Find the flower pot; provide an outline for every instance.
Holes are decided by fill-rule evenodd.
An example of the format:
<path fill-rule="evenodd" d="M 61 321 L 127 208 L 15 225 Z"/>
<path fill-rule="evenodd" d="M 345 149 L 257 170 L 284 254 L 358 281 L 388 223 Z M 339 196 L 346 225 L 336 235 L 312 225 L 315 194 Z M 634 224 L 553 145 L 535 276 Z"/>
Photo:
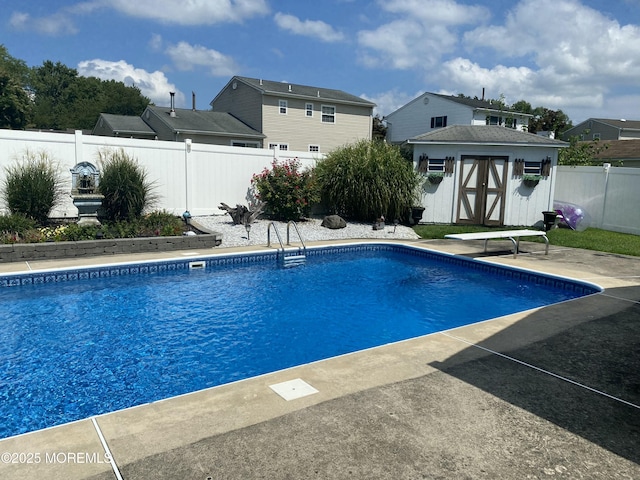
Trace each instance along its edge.
<path fill-rule="evenodd" d="M 524 179 L 523 182 L 524 185 L 529 188 L 533 188 L 538 185 L 539 181 L 540 180 L 534 179 Z"/>
<path fill-rule="evenodd" d="M 442 181 L 444 177 L 443 176 L 435 175 L 431 175 L 427 177 L 429 184 L 436 185 L 442 182 Z"/>
<path fill-rule="evenodd" d="M 416 225 L 421 221 L 423 213 L 425 209 L 424 207 L 411 207 L 411 217 L 413 221 L 413 225 L 414 223 Z"/>

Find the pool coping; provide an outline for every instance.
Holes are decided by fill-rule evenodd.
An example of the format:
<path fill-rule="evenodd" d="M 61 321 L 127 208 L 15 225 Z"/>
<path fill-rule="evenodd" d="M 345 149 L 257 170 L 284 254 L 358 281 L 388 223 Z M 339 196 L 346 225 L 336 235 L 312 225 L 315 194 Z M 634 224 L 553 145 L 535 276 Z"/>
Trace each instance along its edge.
<path fill-rule="evenodd" d="M 532 312 L 514 314 L 455 329 L 455 336 L 450 331 L 438 333 L 328 359 L 228 384 L 63 425 L 0 440 L 0 452 L 40 453 L 42 458 L 47 453 L 88 453 L 90 460 L 103 460 L 87 462 L 70 461 L 68 456 L 62 458 L 65 462 L 32 464 L 0 462 L 0 477 L 29 478 L 37 474 L 50 478 L 85 478 L 89 476 L 113 472 L 111 463 L 105 461 L 105 444 L 113 455 L 115 468 L 223 433 L 263 422 L 334 399 L 381 386 L 427 375 L 436 371 L 431 365 L 453 357 L 468 347 L 468 342 L 477 343 L 514 324 Z M 597 275 L 590 271 L 567 270 L 552 263 L 541 264 L 535 256 L 521 256 L 514 260 L 506 256 L 475 259 L 479 262 L 511 266 L 539 272 L 541 268 L 548 274 L 575 279 L 608 288 L 640 284 L 640 280 Z M 268 386 L 299 377 L 320 391 L 315 394 L 287 402 L 273 392 Z M 449 255 L 462 255 L 470 249 L 449 243 L 403 242 L 396 240 L 392 242 L 444 251 Z M 51 264 L 29 266 L 30 270 L 52 268 Z M 245 253 L 246 249 L 225 250 L 222 254 Z M 329 242 L 334 245 L 364 241 L 356 240 L 350 242 Z M 367 243 L 384 243 L 377 239 Z"/>

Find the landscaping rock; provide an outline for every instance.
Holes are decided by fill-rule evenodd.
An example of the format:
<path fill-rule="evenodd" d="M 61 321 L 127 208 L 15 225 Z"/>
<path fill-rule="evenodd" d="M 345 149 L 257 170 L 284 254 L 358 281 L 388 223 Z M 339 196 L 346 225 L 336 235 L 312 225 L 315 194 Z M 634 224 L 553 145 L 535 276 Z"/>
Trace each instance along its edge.
<path fill-rule="evenodd" d="M 331 229 L 338 229 L 345 228 L 347 225 L 346 221 L 338 215 L 325 216 L 321 224 L 321 226 Z"/>

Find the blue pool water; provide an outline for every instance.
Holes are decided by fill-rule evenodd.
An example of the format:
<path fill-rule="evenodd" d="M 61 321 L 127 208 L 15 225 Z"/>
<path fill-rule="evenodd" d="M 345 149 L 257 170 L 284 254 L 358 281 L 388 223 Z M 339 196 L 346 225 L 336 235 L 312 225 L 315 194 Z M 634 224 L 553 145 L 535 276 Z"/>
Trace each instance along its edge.
<path fill-rule="evenodd" d="M 242 379 L 280 369 L 475 322 L 592 293 L 593 287 L 487 266 L 397 246 L 372 246 L 310 251 L 306 267 L 279 269 L 272 254 L 208 260 L 206 270 L 188 270 L 188 261 L 184 261 L 38 274 L 25 277 L 3 277 L 0 292 L 0 438 Z"/>

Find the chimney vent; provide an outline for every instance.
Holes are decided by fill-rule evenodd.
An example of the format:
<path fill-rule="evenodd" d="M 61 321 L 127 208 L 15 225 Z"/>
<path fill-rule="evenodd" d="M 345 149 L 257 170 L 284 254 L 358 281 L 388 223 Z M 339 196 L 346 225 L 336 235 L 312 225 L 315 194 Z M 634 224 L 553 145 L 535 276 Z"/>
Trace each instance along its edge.
<path fill-rule="evenodd" d="M 289 83 L 288 87 L 288 91 L 291 92 L 292 91 L 292 87 Z"/>
<path fill-rule="evenodd" d="M 195 111 L 196 111 L 196 96 L 195 92 L 192 91 L 192 110 Z"/>
<path fill-rule="evenodd" d="M 174 117 L 176 116 L 175 109 L 175 92 L 170 92 L 170 100 L 171 98 L 170 107 L 170 117 Z"/>

